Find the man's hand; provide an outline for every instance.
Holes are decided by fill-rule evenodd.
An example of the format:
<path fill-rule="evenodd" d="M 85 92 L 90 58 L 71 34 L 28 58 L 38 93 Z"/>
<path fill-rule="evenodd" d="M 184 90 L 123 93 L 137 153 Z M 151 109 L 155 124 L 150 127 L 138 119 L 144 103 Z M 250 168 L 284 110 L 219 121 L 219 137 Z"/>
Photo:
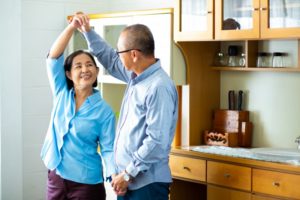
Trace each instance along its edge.
<path fill-rule="evenodd" d="M 126 194 L 129 182 L 125 181 L 123 177 L 125 173 L 126 172 L 123 172 L 119 174 L 114 177 L 111 183 L 112 186 L 115 192 L 118 196 L 124 196 Z"/>

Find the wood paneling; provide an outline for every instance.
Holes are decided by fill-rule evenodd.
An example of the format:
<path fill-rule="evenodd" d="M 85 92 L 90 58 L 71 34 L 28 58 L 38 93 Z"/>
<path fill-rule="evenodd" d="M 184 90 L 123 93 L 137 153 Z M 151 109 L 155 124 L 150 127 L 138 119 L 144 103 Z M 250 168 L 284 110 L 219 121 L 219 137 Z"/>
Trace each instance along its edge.
<path fill-rule="evenodd" d="M 202 144 L 202 135 L 204 131 L 210 129 L 212 126 L 212 114 L 215 109 L 219 109 L 220 95 L 220 72 L 212 70 L 211 67 L 214 56 L 218 50 L 220 43 L 218 42 L 195 42 L 191 43 L 187 42 L 182 42 L 178 44 L 182 47 L 187 59 L 187 73 L 189 89 L 189 107 L 190 111 L 189 116 L 189 145 L 197 145 Z"/>

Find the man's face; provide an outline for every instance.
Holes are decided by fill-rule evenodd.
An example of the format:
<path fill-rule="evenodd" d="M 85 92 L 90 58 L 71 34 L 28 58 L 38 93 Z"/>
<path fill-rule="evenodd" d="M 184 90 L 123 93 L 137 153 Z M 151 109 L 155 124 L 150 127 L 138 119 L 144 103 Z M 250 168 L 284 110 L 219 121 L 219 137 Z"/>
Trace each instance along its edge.
<path fill-rule="evenodd" d="M 125 50 L 129 50 L 127 49 L 126 49 L 125 45 L 126 35 L 125 33 L 121 33 L 120 38 L 119 36 L 117 47 L 118 47 L 117 51 L 121 52 L 120 54 L 119 52 L 119 56 L 121 60 L 121 61 L 127 70 L 132 70 L 132 60 L 131 51 L 127 51 Z M 126 51 L 126 52 L 122 52 L 120 51 Z"/>

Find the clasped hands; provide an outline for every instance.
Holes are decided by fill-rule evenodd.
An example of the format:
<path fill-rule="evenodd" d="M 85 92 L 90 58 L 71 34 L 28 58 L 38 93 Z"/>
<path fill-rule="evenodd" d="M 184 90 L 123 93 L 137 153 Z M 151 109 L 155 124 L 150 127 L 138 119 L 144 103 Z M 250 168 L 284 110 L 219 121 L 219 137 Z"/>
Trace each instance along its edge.
<path fill-rule="evenodd" d="M 125 173 L 126 172 L 121 172 L 120 174 L 116 175 L 112 175 L 112 180 L 111 184 L 115 192 L 118 196 L 124 196 L 126 194 L 129 182 L 125 181 L 123 177 Z"/>
<path fill-rule="evenodd" d="M 89 32 L 91 28 L 90 25 L 89 21 L 89 17 L 85 14 L 82 12 L 76 12 L 73 16 L 68 19 L 69 20 L 69 24 L 80 31 L 81 32 Z"/>

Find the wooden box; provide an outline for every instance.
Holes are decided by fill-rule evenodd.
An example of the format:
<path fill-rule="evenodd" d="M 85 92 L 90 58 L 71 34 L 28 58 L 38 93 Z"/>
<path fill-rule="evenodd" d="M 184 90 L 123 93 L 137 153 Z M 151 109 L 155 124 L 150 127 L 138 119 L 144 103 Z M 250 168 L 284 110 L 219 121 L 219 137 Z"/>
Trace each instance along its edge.
<path fill-rule="evenodd" d="M 208 131 L 208 130 L 204 132 L 204 140 L 205 144 L 210 145 L 217 145 L 234 147 L 238 146 L 243 147 L 250 147 L 252 138 L 252 124 L 249 120 L 249 111 L 224 110 L 215 110 L 213 118 L 213 125 L 212 130 Z"/>

